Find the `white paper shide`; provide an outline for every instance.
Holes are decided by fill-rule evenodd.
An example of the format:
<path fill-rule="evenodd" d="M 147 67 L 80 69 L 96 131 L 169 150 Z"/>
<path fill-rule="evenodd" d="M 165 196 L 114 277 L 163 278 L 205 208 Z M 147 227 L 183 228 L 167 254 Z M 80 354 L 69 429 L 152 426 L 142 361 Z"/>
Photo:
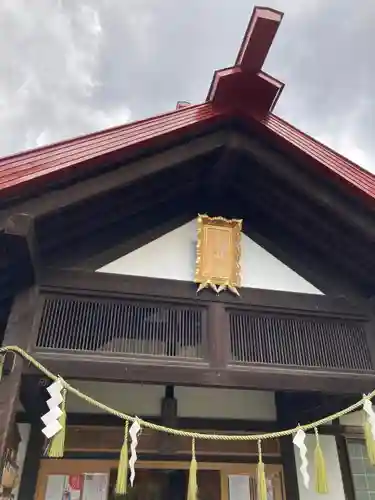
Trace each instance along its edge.
<path fill-rule="evenodd" d="M 310 488 L 309 487 L 310 477 L 308 471 L 307 448 L 305 444 L 305 440 L 306 436 L 305 432 L 301 429 L 299 429 L 293 439 L 293 443 L 299 450 L 300 457 L 301 461 L 300 471 L 303 479 L 303 483 L 306 489 Z"/>
<path fill-rule="evenodd" d="M 48 387 L 47 390 L 51 397 L 47 401 L 47 403 L 49 410 L 41 419 L 45 426 L 42 431 L 47 438 L 50 439 L 54 436 L 60 431 L 62 427 L 59 420 L 62 414 L 62 410 L 60 409 L 60 405 L 63 401 L 62 390 L 63 392 L 63 386 L 59 379 Z"/>
<path fill-rule="evenodd" d="M 135 476 L 135 465 L 137 458 L 136 448 L 138 444 L 138 437 L 141 427 L 138 420 L 135 420 L 131 426 L 129 430 L 129 434 L 131 438 L 130 448 L 131 454 L 129 461 L 130 477 L 130 483 L 133 488 Z"/>
<path fill-rule="evenodd" d="M 375 414 L 372 403 L 370 399 L 365 399 L 363 406 L 364 412 L 366 413 L 367 419 L 370 425 L 373 438 L 375 441 Z"/>

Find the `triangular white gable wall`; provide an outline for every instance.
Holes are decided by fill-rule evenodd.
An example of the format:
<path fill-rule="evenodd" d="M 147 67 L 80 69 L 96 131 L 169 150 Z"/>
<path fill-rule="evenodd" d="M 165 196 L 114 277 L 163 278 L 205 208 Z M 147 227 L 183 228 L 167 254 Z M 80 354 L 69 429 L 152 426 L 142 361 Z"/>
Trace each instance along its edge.
<path fill-rule="evenodd" d="M 98 269 L 99 272 L 189 281 L 194 281 L 196 242 L 196 220 L 193 220 L 144 246 Z M 283 291 L 317 294 L 321 294 L 320 291 L 248 237 L 242 234 L 241 245 L 242 245 L 241 264 L 242 286 Z"/>

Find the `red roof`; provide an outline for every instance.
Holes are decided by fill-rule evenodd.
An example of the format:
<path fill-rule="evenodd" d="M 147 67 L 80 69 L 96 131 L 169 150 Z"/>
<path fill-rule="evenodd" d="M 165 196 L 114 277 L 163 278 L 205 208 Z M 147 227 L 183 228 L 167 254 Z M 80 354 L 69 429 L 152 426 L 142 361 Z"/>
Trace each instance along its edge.
<path fill-rule="evenodd" d="M 42 182 L 61 175 L 72 168 L 85 168 L 85 165 L 93 166 L 93 161 L 101 162 L 114 160 L 118 157 L 123 156 L 124 151 L 149 145 L 152 141 L 156 143 L 159 138 L 164 138 L 170 134 L 174 137 L 178 134 L 207 124 L 220 117 L 220 113 L 214 110 L 211 103 L 203 104 L 184 108 L 180 111 L 174 111 L 140 121 L 135 122 L 47 146 L 0 159 L 0 190 L 17 191 L 17 187 L 21 187 L 27 183 L 39 180 Z"/>
<path fill-rule="evenodd" d="M 20 194 L 36 183 L 41 183 L 70 174 L 76 167 L 81 169 L 105 162 L 115 160 L 141 147 L 156 145 L 159 141 L 196 131 L 203 130 L 206 126 L 229 116 L 240 116 L 258 124 L 260 132 L 266 134 L 280 147 L 287 150 L 291 155 L 312 161 L 319 168 L 334 175 L 368 197 L 375 198 L 375 176 L 297 129 L 273 114 L 272 110 L 283 89 L 283 84 L 262 71 L 262 67 L 282 19 L 282 13 L 271 9 L 255 8 L 234 66 L 215 73 L 210 87 L 206 102 L 200 105 L 180 106 L 174 111 L 153 117 L 62 142 L 0 159 L 0 190 L 3 195 Z"/>

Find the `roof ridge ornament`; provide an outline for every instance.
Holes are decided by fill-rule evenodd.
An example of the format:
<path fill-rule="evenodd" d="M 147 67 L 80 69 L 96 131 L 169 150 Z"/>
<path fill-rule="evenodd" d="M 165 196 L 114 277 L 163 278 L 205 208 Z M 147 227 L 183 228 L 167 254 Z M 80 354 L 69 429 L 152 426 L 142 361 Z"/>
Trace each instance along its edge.
<path fill-rule="evenodd" d="M 248 113 L 262 118 L 272 111 L 284 87 L 283 83 L 266 73 L 262 70 L 264 63 L 283 18 L 283 13 L 273 9 L 261 7 L 255 7 L 251 17 L 237 57 L 234 66 L 216 71 L 212 80 L 206 101 L 212 102 L 220 108 L 244 110 Z"/>

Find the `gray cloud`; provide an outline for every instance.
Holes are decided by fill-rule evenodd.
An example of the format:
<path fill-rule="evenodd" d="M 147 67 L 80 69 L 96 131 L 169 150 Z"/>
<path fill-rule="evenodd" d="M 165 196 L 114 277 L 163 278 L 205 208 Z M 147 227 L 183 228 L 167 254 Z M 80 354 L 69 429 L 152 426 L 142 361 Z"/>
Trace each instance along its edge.
<path fill-rule="evenodd" d="M 22 149 L 99 129 L 173 109 L 177 100 L 204 101 L 214 70 L 232 65 L 254 5 L 243 0 L 219 3 L 215 0 L 190 0 L 184 3 L 176 0 L 59 0 L 3 0 L 0 4 L 0 154 L 7 154 Z M 266 64 L 265 70 L 285 82 L 286 87 L 275 112 L 317 138 L 375 172 L 374 119 L 375 103 L 372 90 L 375 73 L 371 52 L 374 41 L 375 3 L 371 0 L 361 0 L 358 8 L 353 0 L 298 0 L 268 0 L 265 5 L 285 11 L 285 17 Z"/>

